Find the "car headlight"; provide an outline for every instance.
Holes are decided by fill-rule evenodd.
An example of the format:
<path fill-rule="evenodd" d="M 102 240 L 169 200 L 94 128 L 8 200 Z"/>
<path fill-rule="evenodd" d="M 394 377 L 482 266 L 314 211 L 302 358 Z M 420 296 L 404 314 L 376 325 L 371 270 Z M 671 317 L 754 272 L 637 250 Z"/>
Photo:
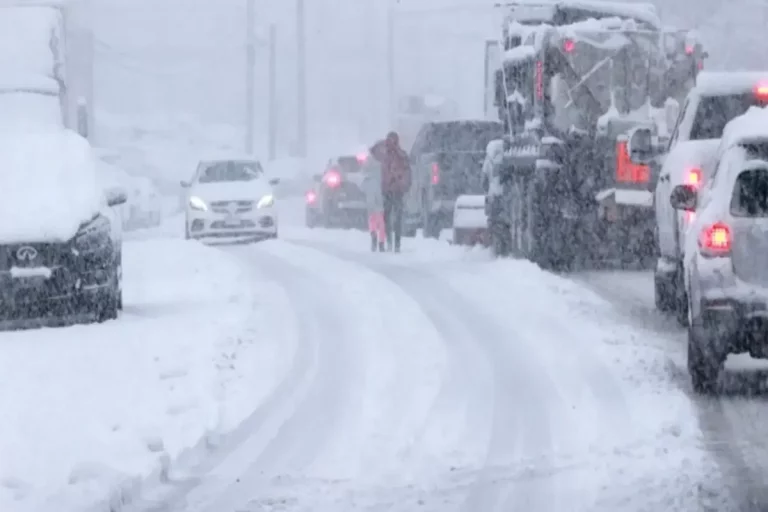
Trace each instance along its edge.
<path fill-rule="evenodd" d="M 208 207 L 204 200 L 203 201 L 200 197 L 194 196 L 189 197 L 189 205 L 192 209 L 200 211 L 207 211 Z"/>
<path fill-rule="evenodd" d="M 100 215 L 92 220 L 82 225 L 73 240 L 73 248 L 76 254 L 96 252 L 103 249 L 111 244 L 111 226 L 110 221 L 105 217 Z"/>
<path fill-rule="evenodd" d="M 266 195 L 261 198 L 258 202 L 257 204 L 257 208 L 261 209 L 262 208 L 266 208 L 270 207 L 274 205 L 274 197 L 270 194 L 271 195 Z"/>

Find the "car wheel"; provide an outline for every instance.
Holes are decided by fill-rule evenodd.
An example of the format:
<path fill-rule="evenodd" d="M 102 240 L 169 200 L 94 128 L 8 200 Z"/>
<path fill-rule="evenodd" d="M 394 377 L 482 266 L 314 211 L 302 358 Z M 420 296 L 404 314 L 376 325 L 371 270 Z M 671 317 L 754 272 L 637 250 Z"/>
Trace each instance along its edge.
<path fill-rule="evenodd" d="M 674 287 L 671 280 L 662 276 L 658 272 L 654 272 L 654 286 L 655 306 L 658 311 L 667 313 L 673 311 L 675 307 L 675 300 Z"/>
<path fill-rule="evenodd" d="M 696 393 L 703 394 L 710 394 L 716 392 L 717 381 L 724 358 L 718 353 L 708 350 L 707 347 L 712 345 L 706 343 L 704 337 L 697 327 L 688 327 L 688 348 L 687 346 L 688 357 L 687 365 L 693 388 Z"/>

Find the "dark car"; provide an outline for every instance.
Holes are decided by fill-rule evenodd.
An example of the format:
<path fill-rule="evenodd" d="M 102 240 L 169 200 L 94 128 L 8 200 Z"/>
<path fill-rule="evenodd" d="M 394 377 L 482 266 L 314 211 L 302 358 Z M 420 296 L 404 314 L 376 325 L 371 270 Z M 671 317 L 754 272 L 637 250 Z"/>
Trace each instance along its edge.
<path fill-rule="evenodd" d="M 441 230 L 452 227 L 455 202 L 460 195 L 484 194 L 482 168 L 488 143 L 503 136 L 503 127 L 500 122 L 483 120 L 457 120 L 442 122 L 431 122 L 422 126 L 411 149 L 410 157 L 413 174 L 413 180 L 406 205 L 405 232 L 414 233 L 419 225 L 426 237 L 438 237 Z"/>
<path fill-rule="evenodd" d="M 306 195 L 306 223 L 308 227 L 345 228 L 354 228 L 365 229 L 367 225 L 367 214 L 365 197 L 362 187 L 363 174 L 362 168 L 368 155 L 345 155 L 331 159 L 322 174 L 315 176 L 315 185 Z"/>

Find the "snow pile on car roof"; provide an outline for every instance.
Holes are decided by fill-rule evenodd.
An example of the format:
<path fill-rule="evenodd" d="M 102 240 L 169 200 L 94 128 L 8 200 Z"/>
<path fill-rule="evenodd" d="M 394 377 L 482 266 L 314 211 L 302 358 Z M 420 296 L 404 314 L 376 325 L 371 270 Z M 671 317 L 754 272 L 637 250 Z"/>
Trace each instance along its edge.
<path fill-rule="evenodd" d="M 768 108 L 764 107 L 751 107 L 747 112 L 735 118 L 726 125 L 723 135 L 723 139 L 727 145 L 731 145 L 736 144 L 746 139 L 760 138 L 763 139 L 768 138 Z"/>
<path fill-rule="evenodd" d="M 722 71 L 703 71 L 697 78 L 696 90 L 703 95 L 714 95 L 733 94 L 747 92 L 759 84 L 763 83 L 768 85 L 768 71 L 744 71 L 740 72 Z"/>
<path fill-rule="evenodd" d="M 2 14 L 0 18 L 0 77 L 0 90 L 31 88 L 58 91 L 58 84 L 54 78 L 57 61 L 57 57 L 52 46 L 57 42 L 63 55 L 64 43 L 59 32 L 61 24 L 60 14 L 55 8 L 39 6 L 19 6 L 17 7 L 2 7 Z"/>
<path fill-rule="evenodd" d="M 104 201 L 104 194 L 97 181 L 94 159 L 88 141 L 70 130 L 58 129 L 42 129 L 18 132 L 0 129 L 0 192 L 2 196 L 0 203 L 0 243 L 64 241 L 73 237 L 83 223 L 88 221 L 96 215 Z"/>

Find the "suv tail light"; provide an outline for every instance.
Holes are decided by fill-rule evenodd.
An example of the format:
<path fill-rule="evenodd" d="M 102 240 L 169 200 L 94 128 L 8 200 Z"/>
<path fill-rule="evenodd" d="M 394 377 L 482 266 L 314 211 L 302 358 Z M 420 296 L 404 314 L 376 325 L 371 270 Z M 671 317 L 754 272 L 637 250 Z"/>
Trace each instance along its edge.
<path fill-rule="evenodd" d="M 329 187 L 334 188 L 338 187 L 341 183 L 341 175 L 338 171 L 334 170 L 329 170 L 324 174 L 323 180 Z"/>
<path fill-rule="evenodd" d="M 686 184 L 691 186 L 697 189 L 700 188 L 702 177 L 701 170 L 698 168 L 690 168 L 687 175 L 686 180 Z"/>
<path fill-rule="evenodd" d="M 618 141 L 616 147 L 616 179 L 617 183 L 635 183 L 640 184 L 650 182 L 650 166 L 642 164 L 636 164 L 631 161 L 628 151 L 627 141 Z"/>
<path fill-rule="evenodd" d="M 732 233 L 730 228 L 726 223 L 718 222 L 703 229 L 699 238 L 699 246 L 703 255 L 713 257 L 726 256 L 730 254 L 732 242 Z"/>
<path fill-rule="evenodd" d="M 431 170 L 431 182 L 434 186 L 435 185 L 439 184 L 440 180 L 440 169 L 438 163 L 432 163 Z"/>
<path fill-rule="evenodd" d="M 760 83 L 755 86 L 754 91 L 755 96 L 760 100 L 764 100 L 768 99 L 768 83 Z"/>
<path fill-rule="evenodd" d="M 305 196 L 306 202 L 309 204 L 313 204 L 317 201 L 317 196 L 315 192 L 313 191 L 308 191 Z"/>

